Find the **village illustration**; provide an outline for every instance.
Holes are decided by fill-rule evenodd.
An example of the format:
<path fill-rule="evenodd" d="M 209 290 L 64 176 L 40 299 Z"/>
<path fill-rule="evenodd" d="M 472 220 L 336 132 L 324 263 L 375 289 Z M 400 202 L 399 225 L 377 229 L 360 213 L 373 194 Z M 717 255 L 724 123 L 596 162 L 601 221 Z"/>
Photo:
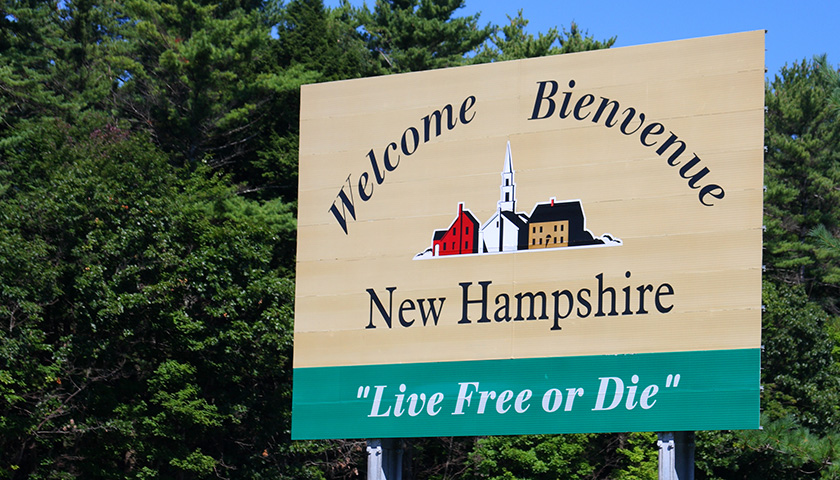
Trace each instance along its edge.
<path fill-rule="evenodd" d="M 414 256 L 414 260 L 456 255 L 512 253 L 523 250 L 572 248 L 579 247 L 621 246 L 622 241 L 608 233 L 595 237 L 587 228 L 581 200 L 556 201 L 552 196 L 549 201 L 536 204 L 529 215 L 522 212 L 516 212 L 516 202 L 514 174 L 510 144 L 508 140 L 503 170 L 501 174 L 500 198 L 495 213 L 482 225 L 472 212 L 464 207 L 464 202 L 459 203 L 457 216 L 447 229 L 433 231 L 431 246 Z"/>

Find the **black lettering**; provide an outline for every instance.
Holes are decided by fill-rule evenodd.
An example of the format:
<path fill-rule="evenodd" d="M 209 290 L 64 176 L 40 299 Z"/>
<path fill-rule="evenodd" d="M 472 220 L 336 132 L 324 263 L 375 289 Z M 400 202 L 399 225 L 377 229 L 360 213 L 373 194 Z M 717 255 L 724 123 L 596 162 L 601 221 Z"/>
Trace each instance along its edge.
<path fill-rule="evenodd" d="M 700 158 L 695 154 L 691 160 L 681 167 L 679 173 L 682 178 L 688 179 L 688 184 L 690 188 L 694 189 L 699 188 L 696 183 L 704 176 L 709 173 L 709 169 L 707 167 L 703 167 L 699 172 L 692 174 L 688 174 L 689 170 L 700 161 Z"/>
<path fill-rule="evenodd" d="M 594 102 L 595 97 L 591 94 L 586 94 L 578 100 L 575 106 L 574 111 L 574 116 L 576 119 L 581 121 L 585 119 L 589 116 L 591 112 L 586 113 L 584 116 L 580 116 L 581 110 L 586 107 L 590 105 Z"/>
<path fill-rule="evenodd" d="M 646 314 L 649 312 L 644 308 L 645 301 L 644 296 L 644 292 L 647 291 L 653 292 L 653 286 L 649 284 L 650 285 L 641 285 L 636 289 L 639 293 L 639 308 L 635 314 Z"/>
<path fill-rule="evenodd" d="M 346 222 L 347 214 L 348 212 L 354 221 L 356 218 L 354 205 L 352 197 L 352 187 L 350 187 L 350 198 L 344 191 L 344 187 L 343 185 L 336 197 L 336 199 L 341 199 L 341 214 L 336 204 L 335 199 L 329 210 L 333 214 L 346 235 L 348 234 Z M 350 185 L 350 178 L 349 174 L 346 181 L 349 187 Z"/>
<path fill-rule="evenodd" d="M 584 291 L 587 295 L 587 299 L 591 297 L 591 291 L 588 289 L 581 289 L 578 293 L 577 298 L 579 303 L 586 309 L 586 313 L 581 313 L 580 306 L 577 310 L 577 313 L 580 318 L 586 318 L 590 314 L 592 310 L 591 305 L 588 300 L 586 300 L 583 296 Z"/>
<path fill-rule="evenodd" d="M 625 295 L 625 308 L 621 315 L 632 315 L 632 312 L 630 308 L 630 286 L 627 286 L 622 289 Z M 630 271 L 626 271 L 625 277 L 630 279 L 631 273 Z"/>
<path fill-rule="evenodd" d="M 389 305 L 387 313 L 384 306 L 377 295 L 375 291 L 371 288 L 366 289 L 370 296 L 370 319 L 369 324 L 364 328 L 369 329 L 377 328 L 376 327 L 373 322 L 374 306 L 379 310 L 380 314 L 387 324 L 388 328 L 392 328 L 392 315 L 393 293 L 397 287 L 386 287 L 386 289 L 389 293 Z"/>
<path fill-rule="evenodd" d="M 373 170 L 374 176 L 378 184 L 382 184 L 384 180 L 384 176 L 380 172 L 379 166 L 378 166 L 373 149 L 371 149 L 367 155 L 369 157 Z M 387 153 L 387 146 L 386 151 Z"/>
<path fill-rule="evenodd" d="M 657 289 L 655 296 L 655 303 L 657 310 L 661 313 L 667 313 L 671 311 L 673 307 L 673 304 L 667 307 L 663 306 L 660 300 L 660 296 L 667 296 L 675 294 L 673 288 L 669 283 L 665 283 L 660 285 Z M 667 291 L 662 293 L 663 287 L 667 287 Z"/>
<path fill-rule="evenodd" d="M 487 296 L 488 286 L 493 282 L 489 281 L 482 281 L 478 284 L 482 286 L 482 294 L 480 299 L 474 300 L 468 300 L 468 290 L 472 283 L 473 282 L 467 282 L 459 283 L 463 290 L 462 315 L 462 319 L 457 323 L 462 324 L 472 323 L 468 316 L 468 308 L 470 304 L 481 304 L 481 318 L 477 321 L 480 323 L 486 323 L 491 321 L 487 316 Z"/>
<path fill-rule="evenodd" d="M 372 167 L 370 171 L 360 174 L 357 188 L 360 198 L 365 202 L 371 199 L 376 185 L 370 181 L 372 176 L 376 183 L 381 185 L 384 181 L 386 172 L 394 171 L 400 164 L 401 157 L 397 152 L 409 156 L 416 152 L 421 143 L 420 133 L 417 127 L 411 126 L 404 130 L 399 143 L 395 142 L 388 143 L 383 151 L 383 170 L 377 160 L 373 148 L 366 154 Z M 457 124 L 452 105 L 448 104 L 440 110 L 436 110 L 422 118 L 423 124 L 423 143 L 427 142 L 432 138 L 434 126 L 434 137 L 441 136 L 444 124 L 448 130 L 452 130 Z M 339 225 L 347 236 L 348 233 L 347 222 L 348 216 L 356 220 L 353 195 L 353 187 L 350 183 L 350 174 L 346 180 L 350 190 L 348 195 L 343 186 L 328 210 L 334 215 Z M 469 123 L 475 118 L 476 112 L 470 110 L 476 105 L 476 96 L 467 96 L 460 106 L 460 121 L 465 124 Z M 397 155 L 395 160 L 391 157 L 392 153 Z M 340 204 L 335 200 L 341 200 Z"/>
<path fill-rule="evenodd" d="M 553 114 L 556 107 L 554 100 L 551 99 L 556 93 L 559 87 L 557 81 L 550 80 L 546 81 L 537 82 L 539 86 L 536 97 L 532 115 L 528 120 L 543 119 L 548 118 Z M 539 116 L 540 111 L 542 108 L 542 104 L 544 100 L 548 102 L 548 110 L 543 116 Z M 546 85 L 550 85 L 550 92 L 546 95 L 545 91 L 546 89 Z"/>
<path fill-rule="evenodd" d="M 611 105 L 612 109 L 609 114 L 605 121 L 605 127 L 610 128 L 617 124 L 617 120 L 613 121 L 614 118 L 620 107 L 619 103 L 604 97 L 601 97 L 602 101 L 595 115 L 592 120 L 593 123 L 597 123 L 600 119 L 603 112 L 608 105 Z"/>
<path fill-rule="evenodd" d="M 656 151 L 657 154 L 661 156 L 665 153 L 670 146 L 677 142 L 679 143 L 675 152 L 672 153 L 667 162 L 670 166 L 675 166 L 679 164 L 679 162 L 676 162 L 677 158 L 682 154 L 686 147 L 686 144 L 682 140 L 678 140 L 678 138 L 672 131 L 670 136 Z"/>
<path fill-rule="evenodd" d="M 395 170 L 399 164 L 401 158 L 399 154 L 397 156 L 397 162 L 394 164 L 391 163 L 389 148 L 390 149 L 396 152 L 397 150 L 397 146 L 395 142 L 390 142 L 386 147 L 383 154 L 383 162 L 386 170 L 391 171 Z"/>
<path fill-rule="evenodd" d="M 713 203 L 707 203 L 704 198 L 709 195 L 715 198 L 720 199 L 724 198 L 725 194 L 724 189 L 718 185 L 714 184 L 710 184 L 702 188 L 699 194 L 699 199 L 701 203 L 705 206 L 713 206 Z"/>
<path fill-rule="evenodd" d="M 425 327 L 427 322 L 431 315 L 434 325 L 437 326 L 440 315 L 446 297 L 441 297 L 437 299 L 441 302 L 440 303 L 439 307 L 436 311 L 435 306 L 435 298 L 430 298 L 426 300 L 429 302 L 429 312 L 426 311 L 424 305 L 424 299 L 418 299 L 418 303 L 420 308 L 422 322 Z"/>
<path fill-rule="evenodd" d="M 655 146 L 656 142 L 649 143 L 648 144 L 646 140 L 648 136 L 653 135 L 659 135 L 664 132 L 665 128 L 661 123 L 654 122 L 644 128 L 640 136 L 640 140 L 643 145 L 649 147 Z"/>
<path fill-rule="evenodd" d="M 406 321 L 404 317 L 404 311 L 412 311 L 416 309 L 414 302 L 409 299 L 405 299 L 401 304 L 398 312 L 400 324 L 404 327 L 410 327 L 416 321 L 412 318 L 410 321 Z"/>
<path fill-rule="evenodd" d="M 563 101 L 556 101 L 554 97 L 558 91 L 558 84 L 555 80 L 539 81 L 533 110 L 529 120 L 549 118 L 559 108 L 559 117 L 564 119 L 572 115 L 578 121 L 589 119 L 594 123 L 598 123 L 603 119 L 607 129 L 619 124 L 618 113 L 622 114 L 619 130 L 626 136 L 638 134 L 640 143 L 646 147 L 657 147 L 655 151 L 660 156 L 667 156 L 667 165 L 676 166 L 681 164 L 680 157 L 686 149 L 686 143 L 678 138 L 672 131 L 666 140 L 660 142 L 657 138 L 665 133 L 667 129 L 662 123 L 656 122 L 645 124 L 646 114 L 633 107 L 628 107 L 622 110 L 619 102 L 602 96 L 594 114 L 591 107 L 595 104 L 596 97 L 590 93 L 584 94 L 575 101 L 572 90 L 575 86 L 575 80 L 568 81 L 569 91 L 562 92 Z M 693 159 L 681 167 L 679 173 L 681 177 L 688 180 L 688 186 L 692 189 L 700 189 L 698 199 L 703 206 L 714 206 L 713 200 L 725 198 L 725 190 L 717 184 L 703 186 L 700 181 L 711 172 L 709 167 L 698 166 L 692 174 L 691 169 L 698 165 L 700 160 L 696 153 Z"/>
<path fill-rule="evenodd" d="M 564 99 L 559 113 L 559 117 L 564 119 L 568 117 L 570 113 L 568 110 L 569 103 L 571 95 L 571 92 L 563 92 Z M 575 80 L 570 80 L 569 84 L 569 88 L 574 88 L 575 84 Z"/>
<path fill-rule="evenodd" d="M 407 156 L 409 156 L 414 153 L 419 145 L 420 140 L 419 133 L 416 128 L 412 127 L 407 128 L 402 136 L 401 141 L 402 152 Z M 406 134 L 410 132 L 414 143 L 414 144 L 410 152 L 409 150 L 406 137 Z"/>
<path fill-rule="evenodd" d="M 611 308 L 609 316 L 614 316 L 618 315 L 616 308 L 616 291 L 611 287 L 603 288 L 603 273 L 599 273 L 596 277 L 598 280 L 598 312 L 594 315 L 597 317 L 605 316 L 603 309 L 603 298 L 605 293 L 610 293 L 611 299 Z"/>
<path fill-rule="evenodd" d="M 363 172 L 359 178 L 358 189 L 360 197 L 363 201 L 367 201 L 372 197 L 373 189 L 373 184 L 370 184 L 370 193 L 366 192 L 367 187 L 369 179 L 369 175 L 367 172 Z"/>
<path fill-rule="evenodd" d="M 453 116 L 453 110 L 451 105 L 446 105 L 442 110 L 444 111 L 436 110 L 429 115 L 422 118 L 424 125 L 424 143 L 430 141 L 430 135 L 432 119 L 433 117 L 435 120 L 435 137 L 440 136 L 442 131 L 443 112 L 447 112 L 446 119 L 447 130 L 451 130 L 456 126 L 456 122 Z M 461 115 L 463 120 L 464 109 L 462 103 Z"/>
<path fill-rule="evenodd" d="M 630 132 L 627 131 L 627 127 L 632 120 L 635 115 L 636 111 L 634 107 L 628 107 L 623 113 L 629 113 L 625 119 L 622 123 L 620 127 L 620 131 L 626 135 L 631 135 L 635 133 L 643 125 L 645 117 L 645 113 L 638 113 L 640 125 Z"/>
<path fill-rule="evenodd" d="M 495 299 L 495 304 L 498 305 L 500 304 L 500 299 L 504 301 L 501 306 L 497 308 L 494 314 L 494 318 L 496 322 L 500 322 L 504 321 L 508 322 L 511 321 L 510 312 L 509 308 L 510 300 L 509 296 L 505 293 L 500 293 Z"/>
<path fill-rule="evenodd" d="M 536 299 L 540 297 L 542 307 L 539 319 L 548 319 L 546 312 L 546 296 L 544 292 L 538 292 L 534 293 L 530 292 L 522 292 L 515 295 L 517 302 L 517 315 L 514 319 L 514 321 L 520 321 L 524 319 L 522 315 L 522 299 L 527 297 L 530 301 L 530 313 L 526 320 L 536 320 L 535 311 Z"/>
<path fill-rule="evenodd" d="M 476 96 L 468 96 L 464 101 L 461 106 L 460 113 L 460 119 L 463 124 L 468 124 L 473 120 L 475 116 L 475 112 L 474 111 L 468 120 L 466 117 L 467 112 L 475 105 L 476 101 Z"/>
<path fill-rule="evenodd" d="M 573 295 L 567 290 L 555 291 L 551 294 L 554 298 L 554 323 L 551 330 L 558 330 L 562 329 L 559 325 L 559 320 L 565 319 L 571 314 L 574 304 Z M 564 315 L 560 315 L 560 296 L 564 296 L 567 298 L 568 308 Z"/>

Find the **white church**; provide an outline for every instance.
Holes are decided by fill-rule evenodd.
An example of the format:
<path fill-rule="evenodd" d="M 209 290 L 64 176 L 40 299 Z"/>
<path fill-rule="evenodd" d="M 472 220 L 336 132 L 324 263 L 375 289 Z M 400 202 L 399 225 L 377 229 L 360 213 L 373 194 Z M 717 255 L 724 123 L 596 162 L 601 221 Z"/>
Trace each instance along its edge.
<path fill-rule="evenodd" d="M 500 199 L 497 204 L 497 209 L 494 215 L 479 228 L 479 253 L 513 252 L 527 247 L 528 217 L 525 213 L 515 211 L 516 203 L 514 173 L 510 145 L 508 140 L 500 190 Z"/>

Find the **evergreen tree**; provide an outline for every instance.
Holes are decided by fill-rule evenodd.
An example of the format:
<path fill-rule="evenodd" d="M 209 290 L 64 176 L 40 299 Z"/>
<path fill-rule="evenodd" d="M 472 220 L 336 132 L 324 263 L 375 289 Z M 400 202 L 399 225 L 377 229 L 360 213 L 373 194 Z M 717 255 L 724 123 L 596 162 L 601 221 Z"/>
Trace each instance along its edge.
<path fill-rule="evenodd" d="M 522 15 L 521 8 L 516 17 L 508 16 L 510 23 L 495 29 L 488 42 L 483 45 L 472 61 L 476 63 L 481 63 L 528 58 L 609 48 L 616 42 L 615 36 L 602 42 L 595 40 L 585 32 L 581 32 L 576 23 L 571 23 L 571 30 L 559 33 L 556 27 L 550 29 L 545 33 L 540 32 L 536 38 L 532 35 L 525 32 L 528 22 Z"/>
<path fill-rule="evenodd" d="M 63 2 L 60 12 L 63 42 L 65 46 L 56 64 L 61 93 L 65 98 L 74 99 L 80 110 L 93 108 L 114 115 L 112 100 L 113 91 L 125 78 L 126 68 L 132 64 L 126 56 L 127 44 L 122 37 L 125 30 L 126 19 L 116 2 L 101 2 L 97 0 L 71 0 Z"/>
<path fill-rule="evenodd" d="M 58 83 L 56 62 L 59 58 L 59 52 L 63 47 L 57 3 L 53 1 L 27 0 L 4 1 L 0 7 L 0 148 L 19 140 L 17 136 L 24 132 L 17 131 L 13 136 L 14 126 L 21 121 L 47 115 L 56 115 L 70 107 L 57 89 Z"/>
<path fill-rule="evenodd" d="M 277 95 L 287 94 L 313 78 L 300 71 L 275 71 L 269 49 L 270 35 L 269 19 L 261 9 L 245 10 L 234 4 L 199 3 L 192 1 L 131 0 L 127 4 L 127 10 L 136 23 L 127 34 L 132 45 L 133 65 L 127 69 L 128 79 L 120 89 L 118 101 L 127 117 L 132 119 L 137 128 L 148 129 L 157 144 L 181 163 L 193 167 L 203 162 L 215 167 L 229 167 L 230 171 L 246 170 L 255 153 L 256 139 L 265 134 Z"/>
<path fill-rule="evenodd" d="M 762 336 L 765 346 L 762 364 L 762 383 L 764 387 L 762 409 L 770 420 L 791 418 L 814 433 L 825 433 L 836 429 L 840 420 L 840 365 L 832 355 L 835 344 L 827 328 L 829 317 L 816 303 L 809 301 L 801 286 L 778 285 L 768 281 L 763 283 L 763 301 L 766 311 L 762 318 L 763 328 Z"/>
<path fill-rule="evenodd" d="M 840 269 L 836 253 L 826 249 L 808 233 L 820 225 L 835 233 L 840 229 L 840 190 L 834 187 L 840 183 L 840 151 L 836 147 L 840 141 L 840 118 L 832 100 L 838 90 L 837 75 L 827 64 L 824 57 L 811 62 L 802 62 L 784 67 L 769 85 L 766 96 L 766 137 L 765 180 L 767 187 L 765 198 L 765 259 L 770 276 L 789 283 L 805 285 L 812 297 L 823 303 L 834 313 L 840 313 L 838 305 Z"/>
<path fill-rule="evenodd" d="M 332 10 L 324 8 L 322 0 L 293 0 L 278 14 L 277 37 L 271 44 L 272 58 L 276 59 L 275 76 L 278 81 L 271 107 L 272 114 L 266 134 L 254 142 L 257 147 L 256 156 L 245 166 L 239 166 L 236 171 L 237 177 L 248 183 L 255 196 L 262 198 L 280 197 L 292 202 L 297 198 L 298 127 L 299 123 L 299 88 L 301 84 L 361 77 L 376 73 L 378 68 L 356 28 L 357 24 L 351 7 L 347 4 Z"/>
<path fill-rule="evenodd" d="M 491 26 L 479 27 L 479 16 L 453 17 L 455 11 L 464 6 L 464 0 L 377 0 L 374 10 L 370 11 L 366 4 L 356 12 L 369 48 L 378 58 L 383 72 L 398 73 L 427 70 L 462 65 L 465 61 L 464 56 L 487 40 L 492 31 Z"/>
<path fill-rule="evenodd" d="M 302 64 L 306 66 L 307 70 L 319 72 L 319 81 L 329 81 L 360 77 L 375 74 L 376 68 L 360 34 L 356 30 L 352 18 L 352 9 L 347 4 L 331 11 L 325 8 L 322 0 L 293 0 L 284 9 L 278 29 L 278 52 L 277 56 L 281 64 L 288 65 Z"/>
<path fill-rule="evenodd" d="M 224 177 L 178 170 L 143 136 L 96 119 L 77 127 L 49 120 L 38 123 L 38 140 L 21 145 L 2 168 L 9 185 L 0 198 L 0 317 L 0 354 L 4 360 L 0 369 L 0 468 L 6 478 L 169 478 L 220 475 L 231 478 L 319 477 L 317 471 L 297 463 L 288 438 L 291 378 L 291 319 L 294 222 L 291 210 L 280 201 L 257 204 L 239 197 Z"/>

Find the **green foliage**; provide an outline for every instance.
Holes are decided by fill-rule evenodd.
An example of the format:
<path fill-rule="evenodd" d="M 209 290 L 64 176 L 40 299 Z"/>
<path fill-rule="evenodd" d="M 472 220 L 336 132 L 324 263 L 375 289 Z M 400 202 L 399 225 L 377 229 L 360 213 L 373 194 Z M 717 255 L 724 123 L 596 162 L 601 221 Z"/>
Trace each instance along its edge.
<path fill-rule="evenodd" d="M 524 32 L 529 20 L 523 19 L 521 8 L 515 17 L 508 16 L 510 23 L 502 26 L 491 34 L 488 42 L 484 44 L 475 58 L 476 63 L 480 63 L 536 57 L 549 55 L 559 37 L 557 29 L 553 28 L 545 33 L 539 33 L 537 37 Z"/>
<path fill-rule="evenodd" d="M 588 462 L 585 455 L 589 441 L 589 435 L 556 436 L 546 435 L 524 435 L 511 437 L 488 437 L 480 439 L 470 457 L 472 469 L 467 472 L 466 478 L 481 478 L 494 480 L 545 479 L 554 479 L 559 478 L 576 479 L 589 478 L 594 471 L 594 467 Z"/>
<path fill-rule="evenodd" d="M 615 42 L 617 37 L 611 37 L 603 41 L 598 41 L 588 35 L 588 32 L 582 31 L 576 23 L 572 22 L 570 30 L 563 30 L 563 34 L 559 37 L 560 48 L 550 53 L 553 54 L 573 53 L 610 48 Z"/>
<path fill-rule="evenodd" d="M 616 452 L 623 457 L 621 460 L 623 467 L 615 470 L 611 477 L 617 480 L 645 480 L 649 479 L 653 480 L 658 478 L 658 457 L 657 438 L 657 434 L 648 432 L 649 433 L 634 433 L 628 434 L 625 446 L 617 448 Z"/>
<path fill-rule="evenodd" d="M 836 187 L 840 181 L 840 151 L 836 147 L 840 139 L 840 124 L 836 104 L 832 100 L 840 89 L 840 78 L 823 57 L 811 62 L 802 62 L 783 68 L 768 86 L 765 103 L 767 107 L 765 142 L 768 148 L 765 163 L 765 181 L 768 189 L 765 198 L 766 249 L 765 257 L 770 275 L 789 283 L 805 284 L 812 296 L 835 313 L 840 313 L 837 302 L 840 267 L 837 261 L 837 253 L 813 237 L 809 237 L 809 232 L 821 225 L 835 236 L 840 228 L 840 191 Z"/>
<path fill-rule="evenodd" d="M 699 432 L 697 439 L 697 467 L 710 478 L 783 479 L 837 478 L 838 450 L 837 422 L 840 397 L 840 373 L 835 353 L 837 341 L 827 323 L 831 318 L 819 305 L 809 300 L 802 286 L 791 286 L 765 280 L 763 287 L 763 299 L 766 309 L 763 319 L 763 339 L 765 343 L 762 366 L 762 430 L 734 432 Z"/>
<path fill-rule="evenodd" d="M 294 220 L 290 208 L 278 201 L 257 204 L 241 198 L 223 177 L 179 172 L 143 137 L 95 120 L 90 127 L 73 127 L 48 121 L 40 125 L 41 141 L 15 153 L 5 168 L 11 183 L 0 201 L 0 227 L 5 232 L 0 247 L 6 261 L 0 263 L 0 312 L 4 320 L 0 336 L 0 350 L 5 360 L 0 380 L 4 400 L 0 406 L 0 450 L 13 453 L 0 459 L 0 472 L 49 477 L 59 472 L 86 478 L 121 478 L 145 472 L 158 477 L 223 473 L 230 478 L 253 478 L 259 471 L 289 472 L 288 458 L 274 459 L 288 441 L 288 409 L 290 390 L 291 317 Z"/>
<path fill-rule="evenodd" d="M 124 117 L 132 119 L 135 128 L 148 130 L 157 144 L 180 164 L 193 168 L 201 162 L 232 172 L 239 181 L 261 185 L 259 175 L 252 170 L 259 142 L 254 140 L 265 136 L 285 118 L 297 119 L 297 113 L 287 113 L 285 107 L 274 113 L 280 102 L 296 99 L 301 84 L 317 80 L 317 75 L 300 68 L 285 69 L 276 65 L 271 51 L 270 18 L 265 11 L 256 9 L 246 10 L 238 5 L 192 2 L 163 2 L 155 0 L 131 0 L 125 3 L 127 13 L 138 20 L 124 33 L 130 42 L 132 63 L 126 67 L 126 81 L 115 93 L 115 101 Z"/>
<path fill-rule="evenodd" d="M 356 31 L 358 24 L 353 14 L 354 10 L 347 4 L 330 12 L 325 9 L 322 0 L 293 0 L 286 6 L 281 16 L 281 22 L 278 29 L 277 56 L 281 63 L 290 65 L 303 64 L 308 70 L 321 73 L 317 81 L 331 81 L 372 75 L 378 72 L 378 64 L 367 49 L 360 33 Z"/>
<path fill-rule="evenodd" d="M 822 433 L 836 428 L 840 415 L 840 367 L 833 355 L 835 344 L 826 328 L 826 322 L 829 317 L 817 304 L 810 302 L 802 288 L 763 282 L 763 296 L 766 312 L 763 316 L 763 337 L 765 344 L 762 371 L 762 382 L 765 388 L 763 396 L 763 411 L 773 420 L 788 417 L 794 418 L 798 423 L 814 432 Z"/>
<path fill-rule="evenodd" d="M 824 225 L 820 225 L 809 232 L 809 236 L 816 239 L 818 245 L 824 249 L 834 254 L 840 253 L 840 239 L 832 234 Z M 832 279 L 833 283 L 837 283 L 837 279 Z M 833 254 L 831 258 L 835 259 L 836 258 Z"/>
<path fill-rule="evenodd" d="M 840 440 L 836 433 L 816 436 L 790 418 L 771 419 L 762 417 L 763 430 L 747 431 L 697 432 L 696 468 L 700 473 L 697 478 L 715 479 L 797 480 L 814 479 L 836 479 L 840 474 L 840 451 L 838 447 Z"/>
<path fill-rule="evenodd" d="M 45 115 L 52 115 L 69 107 L 58 91 L 56 62 L 63 47 L 57 2 L 44 2 L 16 0 L 3 2 L 0 6 L 0 147 L 16 139 L 17 135 L 12 136 L 12 129 L 19 121 Z"/>
<path fill-rule="evenodd" d="M 372 13 L 366 4 L 354 12 L 363 28 L 368 48 L 378 59 L 383 73 L 398 73 L 427 70 L 462 65 L 465 61 L 464 56 L 487 40 L 492 31 L 491 26 L 479 27 L 478 16 L 453 17 L 456 10 L 463 7 L 465 0 L 378 0 Z"/>
<path fill-rule="evenodd" d="M 516 17 L 508 16 L 510 23 L 495 30 L 491 35 L 488 42 L 483 45 L 472 61 L 476 63 L 480 63 L 528 58 L 609 48 L 616 42 L 615 36 L 602 42 L 597 41 L 580 30 L 576 23 L 572 22 L 570 32 L 564 29 L 562 34 L 558 32 L 557 28 L 551 28 L 545 33 L 539 33 L 536 38 L 532 35 L 524 32 L 529 20 L 524 19 L 520 8 Z"/>
<path fill-rule="evenodd" d="M 630 433 L 624 434 L 527 435 L 508 437 L 488 437 L 479 439 L 469 457 L 469 466 L 464 478 L 501 480 L 578 479 L 605 478 L 628 480 L 650 480 L 658 477 L 658 456 L 656 446 L 656 435 L 652 433 Z"/>
<path fill-rule="evenodd" d="M 814 252 L 818 261 L 825 265 L 825 269 L 823 281 L 829 284 L 836 285 L 840 284 L 840 239 L 836 236 L 823 225 L 821 224 L 811 230 L 808 235 L 814 243 Z"/>

